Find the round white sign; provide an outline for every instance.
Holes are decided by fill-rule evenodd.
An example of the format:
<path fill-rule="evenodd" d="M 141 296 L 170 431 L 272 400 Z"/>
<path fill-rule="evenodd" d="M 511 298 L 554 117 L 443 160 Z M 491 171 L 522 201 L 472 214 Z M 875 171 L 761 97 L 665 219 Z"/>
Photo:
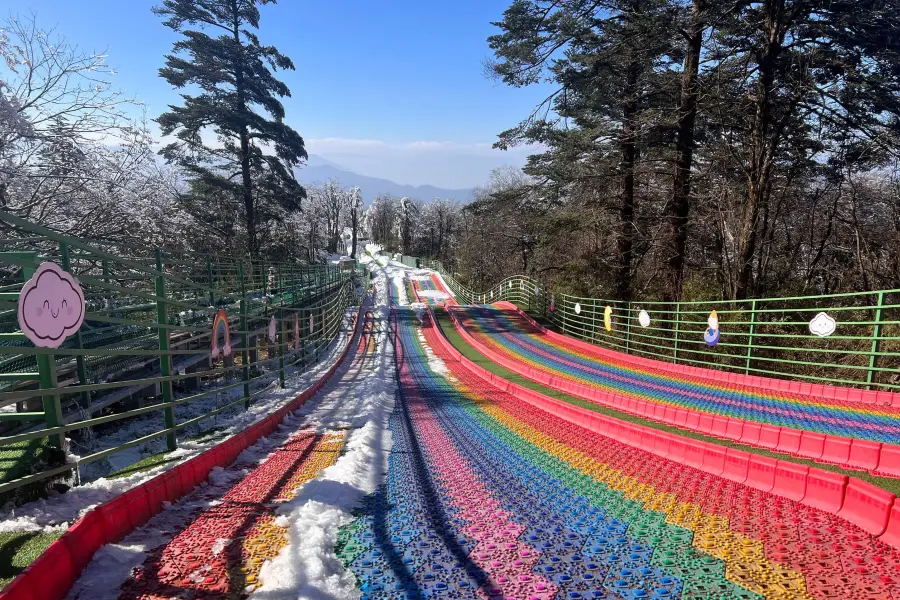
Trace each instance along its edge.
<path fill-rule="evenodd" d="M 651 321 L 650 317 L 646 310 L 641 310 L 638 317 L 639 324 L 643 327 L 647 327 L 650 325 Z"/>

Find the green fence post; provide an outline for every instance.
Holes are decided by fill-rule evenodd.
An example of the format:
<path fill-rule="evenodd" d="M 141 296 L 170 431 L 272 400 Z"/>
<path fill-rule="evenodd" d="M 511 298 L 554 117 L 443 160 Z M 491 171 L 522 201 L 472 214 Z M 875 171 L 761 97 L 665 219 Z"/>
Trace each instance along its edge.
<path fill-rule="evenodd" d="M 76 368 L 80 385 L 84 386 L 88 385 L 88 381 L 86 368 L 85 357 L 80 354 L 76 356 Z M 68 242 L 61 241 L 60 244 L 60 251 L 63 269 L 67 272 L 71 273 L 71 264 Z M 80 406 L 85 409 L 89 409 L 91 404 L 91 399 L 90 392 L 83 390 L 80 394 Z M 83 340 L 80 327 L 74 336 L 74 341 L 75 347 L 79 350 L 83 350 Z"/>
<path fill-rule="evenodd" d="M 280 300 L 281 309 L 277 312 L 278 316 L 278 343 L 279 365 L 279 376 L 280 386 L 283 390 L 285 386 L 285 364 L 284 360 L 285 350 L 285 337 L 284 300 L 284 291 L 282 273 L 280 266 L 278 272 L 278 283 L 280 291 Z"/>
<path fill-rule="evenodd" d="M 880 345 L 882 322 L 882 315 L 884 299 L 884 291 L 877 292 L 877 300 L 875 316 L 875 321 L 868 368 L 866 382 L 866 389 L 870 390 L 872 386 Z"/>
<path fill-rule="evenodd" d="M 675 310 L 674 337 L 673 362 L 677 364 L 678 354 L 679 331 L 680 329 L 680 303 L 676 303 Z"/>
<path fill-rule="evenodd" d="M 632 304 L 630 301 L 626 303 L 625 308 L 626 330 L 626 353 L 630 353 L 631 327 L 631 318 Z"/>
<path fill-rule="evenodd" d="M 753 340 L 755 331 L 756 315 L 756 308 L 757 300 L 754 298 L 751 302 L 751 317 L 749 331 L 747 352 L 746 353 L 745 375 L 749 375 L 751 366 L 752 356 Z"/>
<path fill-rule="evenodd" d="M 155 252 L 157 274 L 156 278 L 157 316 L 160 357 L 160 371 L 162 376 L 166 378 L 170 377 L 172 368 L 169 340 L 168 319 L 168 313 L 165 298 L 165 282 L 163 271 L 162 252 L 158 247 Z M 166 437 L 168 450 L 172 451 L 177 448 L 177 439 L 175 429 L 175 420 L 173 404 L 172 381 L 166 380 L 161 382 L 164 410 L 165 425 L 168 430 Z"/>
<path fill-rule="evenodd" d="M 267 294 L 267 290 L 268 280 L 267 273 L 264 260 L 262 260 L 260 264 L 261 264 L 261 268 L 263 292 L 264 298 Z"/>
<path fill-rule="evenodd" d="M 212 271 L 211 260 L 209 256 L 207 256 L 206 260 L 209 291 L 209 304 L 211 307 L 215 307 L 214 288 L 213 274 Z"/>
<path fill-rule="evenodd" d="M 243 391 L 245 403 L 245 409 L 250 409 L 250 380 L 249 347 L 248 324 L 246 308 L 246 290 L 243 265 L 242 260 L 238 264 L 238 275 L 240 282 L 240 288 L 241 298 L 239 304 L 239 325 L 241 330 L 242 364 L 242 371 Z"/>

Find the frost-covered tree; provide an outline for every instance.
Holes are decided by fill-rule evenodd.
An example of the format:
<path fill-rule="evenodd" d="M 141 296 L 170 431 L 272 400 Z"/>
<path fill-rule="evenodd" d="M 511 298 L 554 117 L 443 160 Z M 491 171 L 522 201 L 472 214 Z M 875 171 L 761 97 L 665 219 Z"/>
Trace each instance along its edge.
<path fill-rule="evenodd" d="M 285 111 L 280 99 L 291 95 L 288 87 L 273 75 L 276 70 L 294 70 L 293 62 L 274 47 L 263 45 L 256 33 L 260 22 L 259 6 L 276 2 L 272 0 L 164 0 L 153 12 L 165 18 L 163 24 L 184 36 L 175 43 L 159 74 L 174 87 L 197 89 L 197 94 L 182 93 L 183 105 L 173 106 L 157 119 L 164 135 L 173 135 L 175 139 L 161 151 L 168 162 L 179 165 L 192 180 L 201 182 L 204 189 L 216 188 L 241 206 L 246 230 L 248 252 L 254 257 L 259 250 L 259 224 L 283 217 L 284 211 L 298 210 L 305 191 L 294 176 L 294 169 L 307 155 L 302 137 L 284 122 Z M 215 133 L 217 144 L 206 141 L 204 133 Z"/>
<path fill-rule="evenodd" d="M 82 51 L 54 32 L 40 28 L 34 18 L 9 17 L 0 28 L 0 112 L 0 205 L 4 210 L 71 235 L 98 238 L 111 242 L 159 240 L 152 216 L 163 214 L 171 197 L 172 175 L 157 163 L 145 122 L 132 116 L 141 112 L 139 104 L 116 91 L 111 82 L 116 72 L 107 65 L 104 53 Z"/>

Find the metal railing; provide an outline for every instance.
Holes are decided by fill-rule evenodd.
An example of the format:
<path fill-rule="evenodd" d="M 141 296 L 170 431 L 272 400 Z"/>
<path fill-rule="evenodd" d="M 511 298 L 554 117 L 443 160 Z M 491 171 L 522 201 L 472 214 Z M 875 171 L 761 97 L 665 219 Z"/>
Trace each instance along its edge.
<path fill-rule="evenodd" d="M 164 437 L 169 450 L 176 449 L 181 431 L 222 413 L 247 408 L 277 380 L 283 388 L 286 374 L 303 371 L 315 363 L 346 323 L 347 307 L 359 304 L 362 287 L 353 280 L 358 271 L 335 266 L 256 262 L 234 258 L 166 254 L 158 249 L 115 247 L 102 243 L 71 238 L 0 211 L 0 359 L 0 494 L 34 483 L 66 475 L 77 467 Z M 36 348 L 19 329 L 16 310 L 19 292 L 41 262 L 53 261 L 76 277 L 84 291 L 87 312 L 82 327 L 59 348 Z M 94 430 L 119 426 L 130 419 L 145 418 L 159 413 L 158 428 L 122 445 L 98 448 Z M 232 355 L 212 358 L 213 322 L 219 309 L 226 310 Z M 45 448 L 53 459 L 34 466 L 20 463 L 33 456 L 35 447 Z M 67 463 L 62 454 L 72 441 L 85 454 Z M 269 324 L 275 318 L 276 340 L 268 341 Z M 189 418 L 179 419 L 179 408 L 189 406 Z"/>
<path fill-rule="evenodd" d="M 896 290 L 797 297 L 751 299 L 742 301 L 658 302 L 626 302 L 576 296 L 555 292 L 528 276 L 511 276 L 489 290 L 477 292 L 462 285 L 437 261 L 423 261 L 423 265 L 438 271 L 462 304 L 479 304 L 507 300 L 536 316 L 557 331 L 613 350 L 663 361 L 741 372 L 748 375 L 769 376 L 892 391 L 900 390 L 900 290 Z M 838 323 L 832 336 L 820 337 L 810 332 L 809 323 L 820 312 L 825 312 Z M 711 311 L 716 311 L 719 321 L 720 342 L 712 348 L 703 338 Z M 641 311 L 646 311 L 651 323 L 645 327 L 640 324 Z M 605 307 L 611 307 L 610 330 L 605 327 Z"/>

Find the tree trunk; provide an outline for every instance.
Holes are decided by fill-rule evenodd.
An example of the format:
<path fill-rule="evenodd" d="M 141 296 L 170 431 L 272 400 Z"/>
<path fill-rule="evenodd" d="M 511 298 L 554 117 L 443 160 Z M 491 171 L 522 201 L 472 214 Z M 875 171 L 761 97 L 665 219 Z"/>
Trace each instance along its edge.
<path fill-rule="evenodd" d="M 666 217 L 670 226 L 669 254 L 666 261 L 668 283 L 665 293 L 664 301 L 676 302 L 682 299 L 691 192 L 691 179 L 695 126 L 697 111 L 699 64 L 704 26 L 702 22 L 702 15 L 706 8 L 704 0 L 693 0 L 691 18 L 687 35 L 687 49 L 683 70 L 676 128 L 676 149 L 675 168 L 672 197 L 666 208 Z"/>
<path fill-rule="evenodd" d="M 751 290 L 752 282 L 753 259 L 756 251 L 757 225 L 761 205 L 766 202 L 776 141 L 770 139 L 772 114 L 772 94 L 778 57 L 783 49 L 779 19 L 783 2 L 779 0 L 771 3 L 768 8 L 764 26 L 767 36 L 765 47 L 761 49 L 758 67 L 758 77 L 754 96 L 756 107 L 751 133 L 750 154 L 747 177 L 748 182 L 745 206 L 739 227 L 735 260 L 737 276 L 734 299 L 746 299 Z"/>
<path fill-rule="evenodd" d="M 351 213 L 352 240 L 351 251 L 351 258 L 356 258 L 357 248 L 357 238 L 358 216 L 358 211 L 355 207 Z"/>
<path fill-rule="evenodd" d="M 634 173 L 637 154 L 636 133 L 638 64 L 632 60 L 628 68 L 623 111 L 623 129 L 620 143 L 621 159 L 620 168 L 622 176 L 621 189 L 620 224 L 620 234 L 618 240 L 618 266 L 616 276 L 616 295 L 619 300 L 629 300 L 631 293 L 631 273 L 635 232 L 634 219 L 635 211 L 634 188 Z"/>
<path fill-rule="evenodd" d="M 238 55 L 235 66 L 235 85 L 238 98 L 238 112 L 241 116 L 240 135 L 242 188 L 242 193 L 245 209 L 245 216 L 248 239 L 248 249 L 251 260 L 255 259 L 258 251 L 257 242 L 255 208 L 252 190 L 252 182 L 250 166 L 250 141 L 246 115 L 246 102 L 244 86 L 244 78 L 242 61 Z M 232 0 L 233 27 L 232 32 L 237 48 L 243 49 L 240 38 L 240 15 L 236 0 Z"/>

